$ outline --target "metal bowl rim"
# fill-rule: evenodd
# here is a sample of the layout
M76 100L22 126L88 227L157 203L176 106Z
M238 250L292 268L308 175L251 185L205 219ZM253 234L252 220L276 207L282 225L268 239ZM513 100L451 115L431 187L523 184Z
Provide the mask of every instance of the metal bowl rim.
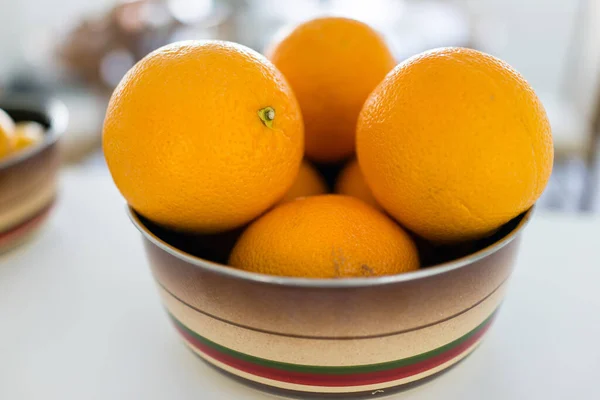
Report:
M418 280L444 274L449 272L475 263L497 252L514 240L528 223L534 211L535 205L526 211L516 227L511 231L494 243L472 254L450 261L422 269L405 273L368 278L329 278L325 279L288 277L263 274L236 269L232 267L203 259L184 252L165 242L148 230L139 218L133 207L127 206L127 213L131 221L144 237L155 246L180 260L203 270L231 278L266 284L295 287L318 288L356 288L385 285Z
M0 170L9 168L44 151L46 149L56 143L65 130L68 122L68 111L64 103L57 99L42 100L25 96L16 96L9 99L2 99L10 108L14 108L46 114L50 121L50 126L45 132L43 143L24 150L13 156L9 156L4 160L0 161Z

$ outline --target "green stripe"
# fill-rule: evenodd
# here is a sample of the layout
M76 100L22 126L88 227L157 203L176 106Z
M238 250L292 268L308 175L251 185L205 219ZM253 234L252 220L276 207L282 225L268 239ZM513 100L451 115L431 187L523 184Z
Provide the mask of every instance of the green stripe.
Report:
M317 366L294 364L269 360L249 355L224 347L201 336L191 330L169 313L169 315L175 324L202 343L220 352L241 360L266 367L282 370L307 373L340 375L345 374L378 372L402 367L420 362L445 352L461 344L466 341L482 329L492 319L496 312L495 310L493 313L474 329L465 335L447 344L430 351L414 356L398 360L383 363L354 366Z

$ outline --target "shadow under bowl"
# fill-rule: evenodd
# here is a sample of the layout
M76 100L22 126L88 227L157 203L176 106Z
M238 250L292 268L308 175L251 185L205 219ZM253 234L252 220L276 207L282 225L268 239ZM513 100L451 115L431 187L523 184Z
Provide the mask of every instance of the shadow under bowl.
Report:
M37 122L46 127L43 142L1 160L0 165L0 253L10 250L27 241L43 223L51 210L56 194L57 177L60 161L57 143L66 126L67 120L67 110L63 104L55 100L44 100L39 98L21 97L0 98L0 108L7 112L16 122L32 121Z
M164 240L157 228L129 208L128 213L133 223L142 234L146 252L161 298L174 326L190 349L208 362L233 375L269 387L291 392L330 394L378 392L435 376L467 356L480 342L496 316L514 265L522 231L534 209L529 210L507 224L491 238L481 242L476 252L464 257L404 274L371 278L325 279L292 278L251 273L208 261L184 252Z

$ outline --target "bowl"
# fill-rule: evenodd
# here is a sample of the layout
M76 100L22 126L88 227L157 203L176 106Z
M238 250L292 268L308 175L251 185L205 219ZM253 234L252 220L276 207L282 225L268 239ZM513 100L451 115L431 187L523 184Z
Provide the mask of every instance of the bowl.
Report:
M66 127L67 117L67 111L63 104L55 100L45 100L37 98L13 97L0 100L0 107L10 115L16 122L25 121L35 121L46 127L44 139L41 143L33 146L0 161L0 253L7 251L25 242L42 224L51 210L56 194L56 180L60 161L57 143L61 134Z
M458 259L404 274L371 278L326 279L290 278L246 272L205 260L181 251L158 234L161 230L129 208L127 213L142 235L149 263L165 308L174 327L192 351L209 363L231 374L267 387L305 393L373 393L420 380L445 370L465 357L476 348L496 317L514 265L522 230L533 213L531 209L508 223L491 238L480 243L478 251Z

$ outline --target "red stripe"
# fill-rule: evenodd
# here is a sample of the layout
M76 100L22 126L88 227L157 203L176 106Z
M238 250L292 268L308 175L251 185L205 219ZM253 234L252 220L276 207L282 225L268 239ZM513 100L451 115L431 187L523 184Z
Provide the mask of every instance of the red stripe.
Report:
M445 352L414 364L385 371L380 371L367 373L339 375L317 374L280 370L251 363L222 353L200 342L191 335L179 327L176 328L191 345L212 358L235 369L254 375L273 380L303 385L332 387L355 386L360 386L398 380L405 378L427 371L445 363L457 357L467 350L483 336L490 326L492 321L490 321L475 334L463 343Z
M0 234L0 247L1 247L10 242L27 233L28 231L33 229L37 226L46 218L49 213L51 209L53 204L52 203L44 208L43 211L27 221L7 231Z

